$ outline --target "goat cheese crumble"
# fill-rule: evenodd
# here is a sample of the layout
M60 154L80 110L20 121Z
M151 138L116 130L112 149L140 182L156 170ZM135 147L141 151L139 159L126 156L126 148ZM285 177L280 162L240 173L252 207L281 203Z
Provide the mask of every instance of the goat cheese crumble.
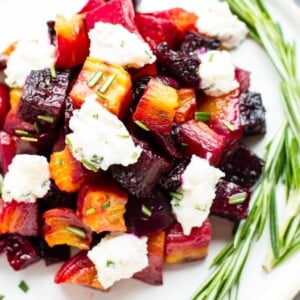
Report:
M142 237L140 238L132 234L126 233L119 234L109 234L102 239L99 244L98 244L88 251L88 257L95 264L98 279L104 288L108 288L114 284L118 280L130 278L137 272L148 266L147 245L147 237Z
M40 198L46 195L50 187L50 173L48 163L46 157L40 155L18 154L13 159L11 163L8 168L8 172L4 176L2 191L2 197L5 202L10 202L14 200L18 202L35 202L37 198Z
M36 40L22 40L17 43L15 50L11 54L8 59L6 68L4 72L6 76L5 81L10 87L23 87L25 83L27 77L32 70L37 70L47 68L49 68L54 65L55 61L55 47L49 43Z
M129 31L120 24L113 24L101 22L97 22L94 28L89 32L90 42L90 51L89 56L98 58L104 61L126 67L140 68L147 64L151 64L157 59L147 43L142 40L139 36Z
M80 109L74 111L69 123L69 127L74 132L66 135L66 141L74 157L84 165L88 169L94 171L103 170L107 170L111 165L118 164L125 166L136 163L142 151L141 147L135 146L133 140L130 135L125 126L117 117L97 102L96 97L93 95L86 98Z
M208 161L197 156L193 155L190 162L186 168L182 175L182 186L174 193L172 193L172 199L171 201L172 209L178 221L182 227L184 235L189 235L193 227L201 227L203 223L207 218L209 214L213 199L215 198L215 187L220 178L224 176L223 172L213 166L209 165Z
M199 55L199 57L201 62L199 68L199 75L201 79L201 87L205 94L216 97L226 94L238 88L239 84L235 77L235 67L232 61L231 56L229 52L224 50L220 51L214 50Z

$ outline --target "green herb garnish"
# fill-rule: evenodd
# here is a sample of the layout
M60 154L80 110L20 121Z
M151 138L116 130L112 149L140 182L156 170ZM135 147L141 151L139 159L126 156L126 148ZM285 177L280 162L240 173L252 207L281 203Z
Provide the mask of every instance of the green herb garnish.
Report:
M222 120L223 125L227 127L228 130L233 131L235 130L235 128L233 124L232 124L227 120Z
M150 131L150 130L145 124L138 120L137 121L136 119L135 124L141 128L142 129L146 131Z
M24 141L33 142L38 142L38 138L23 136L21 136L20 139Z
M106 263L106 267L114 267L115 265L115 263L111 260L107 260Z
M244 202L247 197L247 193L245 192L240 192L242 193L238 193L231 196L228 201L229 204L239 204Z
M101 71L98 71L94 73L91 78L87 81L87 85L92 88L93 87L97 84L98 81L102 78L103 74Z
M48 123L52 123L54 122L54 118L53 116L39 115L38 114L37 119L44 121Z
M210 119L210 113L208 112L199 112L201 111L195 113L195 120L198 121L203 121L203 122L211 120Z
M110 75L99 88L98 91L101 95L101 93L105 93L109 88L115 79L117 75L116 73L111 75Z
M140 209L142 209L142 213L147 216L150 217L151 217L152 213L151 211L147 206L143 205L142 204L142 208Z
M16 129L15 132L17 135L26 136L30 135L29 134L29 132L28 131Z
M300 249L300 226L299 215L300 207L299 203L300 193L300 162L299 158L300 148L300 109L299 105L300 99L300 86L297 79L298 75L296 68L296 44L287 42L278 23L274 21L268 12L262 0L227 0L232 11L243 21L247 24L250 34L268 53L282 80L281 90L286 120L274 137L267 146L265 156L265 167L261 179L251 197L251 206L248 217L239 224L233 240L227 244L223 250L214 258L212 265L214 269L210 276L196 292L192 299L222 299L235 295L238 299L237 293L243 270L254 241L259 240L264 230L269 216L270 243L272 247L272 254L264 265L265 270L270 270L280 264L294 253ZM276 187L280 180L284 183L286 199L286 208L291 210L284 222L280 224L276 204L278 197Z
M68 226L67 225L66 230L76 235L81 238L86 238L86 234L84 230L74 226Z
M90 207L92 208L87 209L86 212L87 217L88 216L96 213L96 208Z
M50 69L51 76L52 78L56 78L56 74L57 76L56 71L56 70L54 66L51 66Z
M23 280L19 283L18 287L25 293L27 293L29 289L29 287L25 281Z
M102 209L105 210L109 208L111 204L111 201L107 201L102 204Z

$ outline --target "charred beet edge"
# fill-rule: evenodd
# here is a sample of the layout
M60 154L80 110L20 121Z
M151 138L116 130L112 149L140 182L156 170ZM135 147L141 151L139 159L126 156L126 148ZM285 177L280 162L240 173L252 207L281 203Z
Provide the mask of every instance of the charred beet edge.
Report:
M56 22L52 20L48 20L46 24L47 24L48 34L49 40L51 44L55 46L56 40L55 23Z
M225 161L222 161L220 169L226 173L225 179L246 188L251 188L258 180L261 175L264 166L264 162L253 152L244 146L239 144L234 151L227 157Z
M144 149L138 161L134 164L127 167L122 166L118 165L111 166L110 170L114 179L126 190L131 194L137 197L146 197L151 194L154 188L157 184L161 177L169 171L172 165L166 159L156 152L154 150L147 142L135 139L136 144L141 146Z
M70 257L70 247L66 245L60 245L52 247L49 247L47 243L43 239L39 237L33 241L33 244L36 248L40 256L40 257L44 259L47 266L50 265L55 264L53 263L63 262L69 259Z
M175 191L181 186L182 182L181 177L183 173L190 161L190 157L185 157L187 158L182 159L176 163L175 162L175 167L165 176L161 179L159 183L163 189L167 191L167 192L171 192Z
M31 72L25 83L17 114L19 118L37 126L39 131L48 131L54 128L59 118L64 105L65 100L70 79L70 71L66 70L56 70L54 77L50 69L45 69L43 70L36 70Z
M76 199L77 195L73 193L68 193L60 191L53 181L51 184L50 188L48 192L43 198L39 199L39 211L40 215L47 210L59 207L65 207L70 208L75 210L76 208Z
M246 218L248 215L248 209L250 197L250 193L249 189L240 186L232 182L230 182L221 179L218 183L216 187L216 195L211 208L211 213L224 217L228 218L234 221ZM236 204L229 204L230 197L241 193L245 193L245 198L243 202Z
M150 76L141 76L133 82L132 91L132 95L134 110L135 108L135 107L142 96L147 87L148 83L152 77Z
M193 30L188 30L182 43L180 47L180 50L185 54L189 55L194 53L195 51L200 50L213 50L220 49L220 40L213 38L208 37Z
M266 132L265 109L263 105L260 93L252 92L249 91L241 94L239 99L240 101L240 112L241 122L243 129L243 133L248 136L258 134L263 134Z
M164 230L170 227L175 221L175 220L168 197L157 188L150 194L148 196L143 198L129 197L126 207L125 219L127 228L128 231L136 234L140 236L149 234Z
M175 78L182 86L198 88L200 84L200 79L198 74L198 70L200 63L198 59L180 52L169 49L167 43L161 43L156 49L155 53L157 57L157 63L158 67L162 74Z

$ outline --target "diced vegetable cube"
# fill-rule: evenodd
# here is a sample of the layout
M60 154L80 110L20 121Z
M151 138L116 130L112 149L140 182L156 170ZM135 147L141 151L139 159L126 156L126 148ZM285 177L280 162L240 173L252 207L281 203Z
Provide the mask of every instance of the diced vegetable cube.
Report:
M85 100L86 97L90 95L97 95L97 100L110 111L120 117L124 116L131 102L131 79L129 73L127 72L120 66L104 62L96 58L88 57L85 62L71 90L70 95L71 98L74 103L75 107L80 107Z

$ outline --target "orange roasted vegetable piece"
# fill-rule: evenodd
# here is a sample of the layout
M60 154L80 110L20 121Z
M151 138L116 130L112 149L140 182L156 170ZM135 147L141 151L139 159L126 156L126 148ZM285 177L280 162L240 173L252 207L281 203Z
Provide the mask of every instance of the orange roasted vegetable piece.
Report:
M83 183L89 178L90 172L86 169L85 169L83 165L73 157L67 145L63 150L59 152L53 152L50 158L49 166L51 179L53 179L58 188L62 191L67 192L77 192L80 188Z
M195 91L194 89L186 88L182 88L177 91L179 99L179 106L176 112L175 118L174 121L178 124L183 123L192 119L194 119L197 106L196 99Z
M76 14L70 19L67 19L59 14L55 20L56 44L56 59L55 66L58 68L71 68L81 64L84 62L89 53L89 44L90 44L83 17L83 16Z
M68 283L86 286L97 289L105 290L100 283L97 278L97 271L93 263L87 256L87 251L81 251L63 264L57 273L55 277L55 283L59 284L62 283Z
M103 179L96 185L85 185L79 192L77 203L77 213L82 222L87 226L97 233L105 231L115 232L116 231L126 231L126 227L124 219L125 208L128 198L127 194L117 186L117 184L111 179Z
M72 209L68 208L61 208L48 209L43 215L44 223L43 230L44 238L48 245L51 247L64 244L76 247L82 250L86 250L90 248L90 245L92 238L91 230L84 225L79 219L76 214Z
M130 75L125 69L117 65L108 63L96 58L88 57L85 62L71 90L70 95L75 107L80 107L87 96L93 95L97 95L97 100L111 112L121 118L124 116L131 102L131 87L132 85Z
M173 120L178 106L178 97L177 93L175 89L163 83L157 79L151 79L148 83L147 87L144 92L137 106L133 116L135 123L139 125L143 125L150 130L156 132L160 134L170 134L172 127Z

